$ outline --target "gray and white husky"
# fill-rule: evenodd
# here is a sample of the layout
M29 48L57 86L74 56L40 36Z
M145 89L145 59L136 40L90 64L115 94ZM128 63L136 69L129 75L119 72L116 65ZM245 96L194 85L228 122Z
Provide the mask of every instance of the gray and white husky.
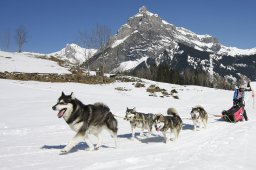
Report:
M156 116L154 120L155 127L156 131L161 131L163 134L164 138L164 142L167 143L168 141L167 135L173 133L174 133L175 139L175 140L178 139L179 134L183 124L182 120L179 115L176 109L174 108L168 108L167 113L169 115L165 116L161 114L157 115Z
M154 122L153 123L154 116L155 115L150 113L148 114L147 114L139 112L136 111L136 108L130 109L127 107L125 118L125 120L131 121L130 122L132 133L132 138L130 139L134 139L135 135L135 128L141 128L140 136L143 136L143 132L145 128L146 129L148 130L148 135L151 135L152 133L152 129Z
M113 115L110 111L109 107L101 103L97 103L93 104L85 105L74 96L73 92L69 95L65 95L63 91L57 102L58 103L51 108L60 112L57 114L60 119L62 116L71 129L78 133L70 140L70 141L61 151L61 153L66 153L70 151L73 147L83 140L86 142L89 147L90 152L91 151L100 147L102 142L102 139L100 135L101 131L104 129L108 130L114 139L115 143L115 146L117 146L117 121ZM91 142L88 137L89 134L93 134L98 138L98 142L95 148Z
M194 107L193 107L190 114L191 114L191 116L194 126L194 130L198 129L197 128L198 125L199 127L200 128L201 128L201 124L205 125L204 126L205 129L207 124L208 119L208 115L204 108L202 106L198 105Z

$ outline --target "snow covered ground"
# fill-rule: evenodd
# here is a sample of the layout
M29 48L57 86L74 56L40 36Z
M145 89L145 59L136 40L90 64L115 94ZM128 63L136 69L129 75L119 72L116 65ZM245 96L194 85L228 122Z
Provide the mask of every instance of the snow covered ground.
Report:
M178 95L180 99L155 97L149 96L145 88L136 88L130 83L124 83L118 82L105 85L90 85L75 83L47 83L31 81L22 81L4 80L0 79L0 102L1 106L0 117L0 169L11 170L15 170L42 169L46 170L59 169L73 169L96 170L104 169L115 170L123 169L127 170L140 169L153 169L157 170L174 169L188 169L192 170L201 169L207 170L216 169L228 170L233 169L255 169L256 165L255 159L256 149L256 105L253 110L251 94L246 92L246 107L249 118L249 122L242 122L234 124L221 121L211 115L216 114L220 114L222 110L230 108L232 101L233 92L195 86L182 86L146 81L146 85L155 84L170 91L174 88L178 91ZM155 131L153 137L138 137L133 141L129 139L131 131L129 123L117 117L119 125L118 137L119 145L117 149L114 148L114 142L107 132L103 132L103 145L99 150L90 152L85 150L88 146L84 143L81 143L74 148L71 153L64 155L59 155L60 151L74 135L62 118L58 120L56 112L50 109L56 102L62 91L69 93L74 92L75 96L87 105L96 102L103 102L108 105L113 113L122 117L125 113L126 107L136 107L138 111L156 113L166 113L167 107L176 107L182 118L188 118L191 108L200 103L208 112L210 117L207 128L199 131L194 131L191 120L183 119L184 125L179 138L176 142L172 141L166 144L163 141L162 134ZM117 87L125 87L129 91L118 91L114 89ZM254 89L256 89L256 83L252 83ZM94 143L96 139L92 136Z
M231 108L233 92L195 86L181 86L154 82L146 80L146 88L135 88L131 82L125 83L119 82L103 85L90 85L75 83L49 83L30 81L0 80L0 104L1 108L0 115L0 169L8 170L49 169L73 169L96 170L104 169L114 170L153 169L157 170L174 169L202 169L206 170L217 169L255 169L256 139L255 133L256 129L256 105L253 109L253 101L249 92L246 93L246 108L250 121L233 124L221 121L213 116L213 114L220 114L222 110ZM130 140L131 132L129 123L121 118L117 118L119 124L118 139L119 146L115 150L113 140L108 133L103 132L103 145L99 150L90 152L86 151L87 145L83 142L79 144L67 155L59 155L60 151L75 134L62 119L57 119L57 113L51 109L63 90L67 94L73 92L77 98L86 104L98 102L103 102L108 105L113 113L120 117L124 117L126 108L136 107L138 111L154 113L166 113L167 108L174 107L178 110L182 118L188 118L192 107L199 104L203 106L209 114L209 122L207 128L199 131L193 131L192 120L183 119L184 125L179 138L176 142L163 143L162 134L154 130L154 135L150 137L139 137L137 128L137 140ZM34 57L27 53L23 54L0 52L0 71L9 71L47 73L69 73L67 69L59 66L54 62ZM152 84L155 84L169 91L176 88L180 99L155 97L149 96L145 89ZM125 88L129 91L116 91L117 87ZM251 86L256 90L256 81ZM92 141L96 144L96 139L92 135Z
M20 53L6 52L0 51L0 72L8 71L9 72L16 72L35 73L70 73L67 68L64 68L58 65L56 62L45 59L43 59L35 57L35 55L40 56L44 56L42 54L24 53Z

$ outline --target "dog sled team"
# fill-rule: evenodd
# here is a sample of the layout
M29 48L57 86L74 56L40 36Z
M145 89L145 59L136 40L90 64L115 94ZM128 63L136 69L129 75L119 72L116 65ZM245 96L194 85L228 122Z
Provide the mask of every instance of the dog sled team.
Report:
M62 154L68 153L74 146L83 141L87 143L89 151L95 150L101 147L102 139L100 134L103 130L107 130L114 139L115 147L117 147L117 140L118 122L115 117L115 115L111 112L109 107L102 103L98 103L85 105L75 97L73 93L66 95L62 92L62 93L57 102L51 109L58 111L57 117L64 119L71 129L77 133L61 151ZM152 129L162 132L166 144L169 140L167 136L172 133L174 134L174 140L177 140L183 125L182 119L175 108L167 108L167 115L160 114L144 113L136 111L136 108L126 108L125 120L129 121L131 128L132 135L131 139L134 139L135 135L135 129L140 127L141 131L139 135L143 136L145 128L148 132L148 136L152 134ZM243 117L247 122L248 118L244 106L244 95L245 87L241 86L235 90L233 101L234 103L231 109L223 111L221 115L214 115L217 117L221 117L226 121L233 122L242 121ZM195 131L202 126L206 128L208 117L206 110L202 106L198 105L193 107L190 113L194 128ZM95 147L89 138L90 133L98 138L97 144Z

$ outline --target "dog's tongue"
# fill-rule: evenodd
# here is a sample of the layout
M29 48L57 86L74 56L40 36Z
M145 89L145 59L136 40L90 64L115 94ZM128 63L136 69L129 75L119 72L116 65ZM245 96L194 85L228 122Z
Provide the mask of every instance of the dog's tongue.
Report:
M58 114L58 118L60 118L64 115L65 111L66 110L61 110Z

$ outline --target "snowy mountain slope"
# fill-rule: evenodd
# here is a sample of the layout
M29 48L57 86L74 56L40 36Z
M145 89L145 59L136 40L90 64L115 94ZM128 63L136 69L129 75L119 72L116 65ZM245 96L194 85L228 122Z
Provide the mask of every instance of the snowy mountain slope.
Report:
M67 68L62 67L57 64L56 62L48 60L46 56L42 54L28 53L29 52L21 53L16 53L6 52L0 51L0 72L6 72L4 71L12 72L16 72L35 73L70 73ZM45 57L45 59L41 58L38 57Z
M143 62L145 62L148 58L149 57L144 57L142 58L137 60L131 61L122 62L119 67L118 67L114 69L113 70L114 73L122 72L127 71L136 67Z
M67 44L66 47L59 51L54 53L48 54L50 56L54 56L64 61L68 61L69 63L79 65L88 60L88 56L90 57L94 55L97 51L96 49L86 49L79 46L75 44ZM85 58L85 54L86 52L86 56Z
M206 51L219 54L220 55L238 56L240 55L247 56L256 54L256 48L248 49L241 49L234 47L228 47L219 43L217 39L209 35L200 35L193 32L189 30L182 27L176 27L176 28L178 32L176 35L176 37L180 42L184 41L189 44L190 44L200 51ZM173 25L171 24L170 24L166 22L166 24Z
M212 114L219 114L222 110L227 109L231 106L233 92L195 86L182 86L146 81L146 87L152 84L156 84L160 87L169 90L175 88L178 92L179 100L171 98L152 97L147 95L146 88L135 88L131 83L115 83L103 85L90 85L74 83L51 83L29 82L5 80L0 80L0 100L2 107L0 114L2 118L0 120L0 159L1 169L11 170L44 169L84 169L88 170L111 169L194 169L202 169L209 170L214 169L235 170L242 169L251 170L255 169L256 164L254 158L256 151L255 122L256 124L255 108L252 110L252 100L248 92L246 95L246 108L250 121L233 124L221 121L213 117ZM117 117L119 125L118 138L119 147L115 150L113 141L107 133L103 133L103 147L96 151L90 152L84 150L88 147L85 143L81 143L70 153L66 155L59 155L60 151L67 143L74 134L65 123L64 120L57 118L57 113L51 110L52 107L61 93L61 91L68 93L74 92L77 98L87 104L97 102L104 102L110 107L112 112L117 115L123 117L126 107L136 107L138 111L144 112L165 113L168 107L176 107L182 118L188 118L191 108L200 103L209 113L209 122L207 128L194 132L192 129L192 124L191 120L183 119L184 125L179 138L176 142L172 141L166 144L163 143L162 134L155 131L153 136L149 138L145 137L138 137L133 142L129 139L131 131L129 123ZM117 87L124 87L130 91L118 91L114 89ZM251 83L252 87L256 90L256 83ZM96 138L92 138L94 143Z
M106 71L113 72L121 70L127 71L140 70L141 65L145 65L142 68L158 67L162 62L169 65L171 69L183 72L187 68L195 70L202 70L208 72L212 75L216 74L225 77L231 77L239 79L240 75L244 75L252 80L256 80L256 69L255 65L256 61L256 48L248 49L239 49L235 47L227 47L219 42L218 39L209 35L200 35L182 27L177 27L160 18L158 15L150 12L144 7L140 8L138 13L128 19L127 23L121 26L117 33L113 36L110 39L102 50L100 50L91 58L90 63L93 68L99 68L102 62L102 52L104 49L105 67ZM137 63L132 69L131 65L127 65L128 62L135 62ZM142 60L142 58L147 58L147 60Z

